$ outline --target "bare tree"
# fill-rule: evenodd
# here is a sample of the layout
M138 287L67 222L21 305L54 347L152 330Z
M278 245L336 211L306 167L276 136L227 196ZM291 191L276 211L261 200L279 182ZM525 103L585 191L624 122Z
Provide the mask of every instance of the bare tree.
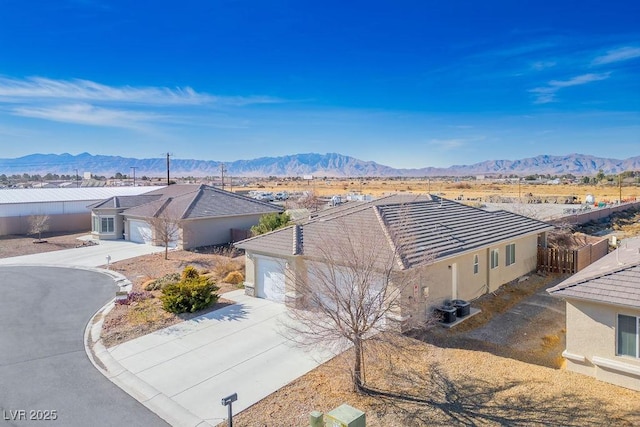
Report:
M331 226L304 226L305 242L314 241L313 248L305 243L305 258L296 262L296 268L286 268L285 273L289 282L294 284L297 298L296 303L297 309L289 311L293 321L288 323L286 331L289 337L300 344L329 349L335 354L351 347L353 356L351 369L354 391L362 391L365 381L365 346L371 340L383 340L404 328L418 327L418 322L427 322L428 316L405 316L406 310L416 308L411 306L423 296L416 297L412 291L419 277L415 270L405 268L400 256L403 245L399 239L393 239L382 227L373 231L370 223L339 218L331 222ZM426 307L426 302L420 301L421 307ZM417 323L408 324L410 320Z
M303 196L298 199L295 203L299 208L305 208L311 211L317 211L322 204L322 202L318 196L314 191L307 191Z
M49 224L50 218L48 215L40 214L38 215L33 215L29 217L29 233L34 235L37 234L38 236L38 243L42 242L41 234L49 229L50 225Z
M172 198L168 198L154 216L146 219L151 229L151 236L143 236L155 244L163 245L165 249L164 260L168 259L168 250L169 246L180 238L181 226L181 221L180 217L171 206Z

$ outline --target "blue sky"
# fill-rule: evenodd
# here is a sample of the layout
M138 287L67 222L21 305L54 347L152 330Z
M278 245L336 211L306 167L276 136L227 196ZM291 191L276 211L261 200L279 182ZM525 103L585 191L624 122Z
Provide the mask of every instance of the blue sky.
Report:
M526 1L418 1L190 0L171 2L160 0L0 0L0 157L17 157L33 153L89 153L147 158L171 152L175 157L225 161L310 152L335 152L396 167L450 166L494 159L516 159L543 154L560 155L578 153L617 158L640 156L640 1Z

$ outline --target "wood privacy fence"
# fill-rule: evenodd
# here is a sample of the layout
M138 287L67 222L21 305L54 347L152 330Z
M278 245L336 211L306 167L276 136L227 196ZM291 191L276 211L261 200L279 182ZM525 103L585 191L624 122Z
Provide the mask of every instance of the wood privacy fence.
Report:
M566 249L546 247L548 248L538 247L537 260L537 270L552 273L573 274L583 269L592 263L606 255L608 252L608 239L605 238L595 243L590 243L578 249Z

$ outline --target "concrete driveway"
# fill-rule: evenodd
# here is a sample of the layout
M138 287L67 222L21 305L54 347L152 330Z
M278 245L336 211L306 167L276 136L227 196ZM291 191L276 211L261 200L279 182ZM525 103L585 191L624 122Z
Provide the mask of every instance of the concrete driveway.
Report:
M163 426L167 424L108 380L95 368L87 357L84 345L84 329L92 315L113 296L116 287L112 278L107 275L85 270L49 267L13 267L1 266L0 271L0 379L0 408L3 426L47 425L56 426Z
M220 404L221 397L237 392L239 400L232 405L234 414L248 407L331 358L329 354L309 351L293 346L278 332L286 316L284 305L265 300L246 296L239 290L223 295L237 303L205 315L113 347L109 351L110 355L127 370L204 421L214 425L227 418L227 409Z
M107 264L107 256L111 257L110 262L115 262L143 255L156 253L164 251L164 247L135 243L129 241L119 240L109 241L101 240L97 245L91 246L85 246L76 248L8 258L0 259L0 265L44 265L67 266L97 267Z

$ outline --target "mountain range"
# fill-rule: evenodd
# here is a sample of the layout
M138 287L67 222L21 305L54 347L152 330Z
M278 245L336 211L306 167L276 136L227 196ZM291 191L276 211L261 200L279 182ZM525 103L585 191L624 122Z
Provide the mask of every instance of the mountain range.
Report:
M249 160L240 160L224 163L227 176L262 177L268 176L289 177L306 175L338 177L376 176L381 177L460 176L491 175L491 174L516 175L542 174L561 175L567 174L580 175L594 175L601 170L607 174L640 169L640 156L621 160L580 154L570 154L562 156L543 155L517 160L490 160L468 165L454 165L446 168L428 167L413 169L399 169L335 153L321 154L310 153L273 157L266 157ZM112 176L119 172L125 175L131 175L134 167L137 176L166 176L166 158L139 159L116 156L94 155L83 153L77 155L65 154L34 154L12 159L0 159L0 174L10 175L27 173L44 175L48 173L61 175L88 172L97 175ZM211 160L181 159L171 158L170 163L171 176L219 176L222 162Z

